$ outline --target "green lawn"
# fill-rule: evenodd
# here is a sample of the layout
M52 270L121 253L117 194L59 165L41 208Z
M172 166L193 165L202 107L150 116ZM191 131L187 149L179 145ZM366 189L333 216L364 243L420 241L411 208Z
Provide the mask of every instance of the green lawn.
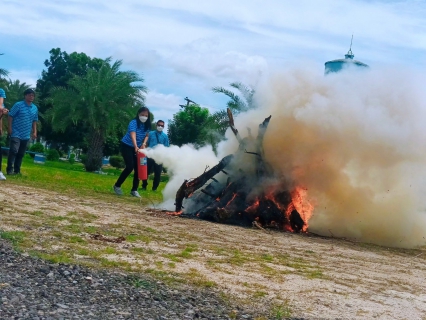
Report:
M35 164L32 158L28 154L24 158L21 170L22 174L15 176L7 176L6 184L10 183L29 186L41 189L45 189L60 192L72 196L92 196L109 198L113 196L115 200L120 199L120 201L131 201L140 200L129 195L131 188L133 176L132 174L128 177L122 186L124 195L120 197L114 194L112 187L122 171L111 167L103 168L103 174L85 172L83 165L79 163L70 164L69 162L61 161L48 161L44 164ZM149 179L148 191L142 191L139 189L143 202L150 203L158 203L162 201L162 192L169 177L163 176L159 187L156 192L151 191L152 183L152 174ZM5 169L5 162L2 169ZM4 162L8 161L4 158Z

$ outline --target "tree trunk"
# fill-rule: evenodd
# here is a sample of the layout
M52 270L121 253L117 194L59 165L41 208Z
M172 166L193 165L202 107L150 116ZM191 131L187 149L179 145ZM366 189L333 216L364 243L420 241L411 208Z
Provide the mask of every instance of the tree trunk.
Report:
M93 130L89 136L89 147L87 155L87 159L85 163L84 163L86 171L91 172L96 171L100 169L102 165L103 150L104 142L104 135L100 132Z

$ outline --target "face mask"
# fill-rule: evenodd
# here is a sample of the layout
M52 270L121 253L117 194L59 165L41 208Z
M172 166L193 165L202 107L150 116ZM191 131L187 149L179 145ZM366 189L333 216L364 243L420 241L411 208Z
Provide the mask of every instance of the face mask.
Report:
M163 132L164 127L158 126L157 127L157 131L161 132L162 130Z
M147 121L148 117L144 116L139 116L139 120L143 123L145 123Z

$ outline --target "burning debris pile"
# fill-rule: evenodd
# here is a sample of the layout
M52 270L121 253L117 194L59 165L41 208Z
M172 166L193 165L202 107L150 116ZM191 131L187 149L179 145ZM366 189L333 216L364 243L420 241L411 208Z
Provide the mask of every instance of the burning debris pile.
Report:
M288 231L299 232L307 230L307 224L313 209L304 199L306 191L299 187L293 189L282 178L278 181L272 169L264 159L263 146L263 138L269 123L271 116L265 119L259 126L258 136L254 138L251 134L246 138L242 139L234 125L232 112L228 109L229 124L239 143L239 147L236 153L225 157L215 166L209 169L195 179L185 180L177 192L175 202L175 211L183 217L198 218L216 222L246 226L253 225L260 228L270 227Z

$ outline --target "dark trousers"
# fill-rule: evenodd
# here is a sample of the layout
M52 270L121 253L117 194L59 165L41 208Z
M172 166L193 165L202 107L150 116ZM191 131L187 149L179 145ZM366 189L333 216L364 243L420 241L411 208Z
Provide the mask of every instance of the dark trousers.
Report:
M137 191L139 183L138 172L137 157L134 149L135 148L121 142L120 147L121 153L123 157L125 164L125 168L120 175L114 186L120 187L133 170L134 172L132 191Z
M25 154L27 146L29 140L22 140L18 138L14 137L13 137L11 138L10 139L10 145L7 165L7 169L6 170L9 174L13 172L16 173L20 173L20 169L22 164L22 160Z
M154 172L154 179L152 189L153 190L155 191L158 187L160 182L161 175L163 167L162 165L156 163L153 159L149 158L147 158L148 172L148 174L150 174ZM142 185L142 186L145 190L149 182L147 180L143 180Z

